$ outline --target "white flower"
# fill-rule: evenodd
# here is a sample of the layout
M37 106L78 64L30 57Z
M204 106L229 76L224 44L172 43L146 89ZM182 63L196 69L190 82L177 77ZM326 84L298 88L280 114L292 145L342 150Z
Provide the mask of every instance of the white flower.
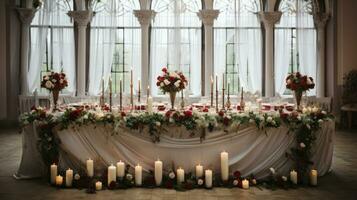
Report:
M170 123L174 123L174 119L170 117L169 121Z
M287 181L287 177L286 176L282 176L282 179L285 183Z
M128 174L130 173L126 174L126 179L130 181L134 178L133 177L132 174Z
M268 116L266 121L268 122L272 122L272 117L269 116L269 118Z
M47 81L45 84L45 87L48 89L52 89L54 86L52 82L51 81Z
M259 120L262 121L264 121L264 117L263 116L259 116Z
M62 78L60 81L60 84L63 84L64 80Z
M255 121L253 119L249 119L249 123L254 123Z
M276 122L274 121L270 122L273 124L271 125L276 125Z
M171 72L170 71L169 76L178 77L178 74L175 72Z
M231 116L229 115L226 116L227 119L231 119Z
M83 119L88 119L88 115L87 114L83 116Z
M175 173L174 172L170 172L169 174L169 178L172 179L176 178L175 177Z
M177 87L181 86L180 85L180 82L182 81L179 80L177 81L173 84Z
M164 82L161 82L160 86L163 87L164 86Z
M313 107L312 110L312 112L316 113L317 111L318 113L318 108L317 107Z
M275 174L275 169L272 167L269 169L272 174Z
M307 78L307 84L309 85L313 84L310 78Z
M166 79L165 78L164 83L165 85L169 85L170 83L170 81Z
M326 111L321 111L321 113L325 115L326 113L327 115Z
M234 180L233 183L234 186L237 186L239 182L238 180Z
M80 178L80 176L77 172L74 176L74 177L75 180L79 180Z
M58 81L56 79L52 79L52 82L55 83Z
M251 181L253 185L256 185L257 183L256 179L252 179L252 181Z
M286 83L289 84L291 83L291 80L289 78Z
M156 123L156 126L161 126L161 123L158 121L156 121L155 125Z
M45 76L44 79L44 80L48 81L46 80L49 80L49 76Z
M297 118L300 122L301 119L301 116L299 115L298 114Z
M305 126L309 129L311 129L310 125L308 124Z
M320 119L319 118L318 123L322 124L324 122L322 121L324 120Z
M302 142L301 141L300 146L301 148L305 148L307 146Z
M197 184L201 186L201 184L202 186L204 182L203 179L198 179Z

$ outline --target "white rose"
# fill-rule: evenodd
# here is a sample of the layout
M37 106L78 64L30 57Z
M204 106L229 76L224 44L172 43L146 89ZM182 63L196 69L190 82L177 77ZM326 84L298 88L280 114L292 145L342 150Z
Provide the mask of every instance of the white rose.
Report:
M256 185L257 183L256 179L252 179L252 181L251 181L253 185Z
M305 126L309 129L311 129L310 125L308 124Z
M174 123L174 119L170 117L169 121L170 123Z
M55 83L58 81L56 79L52 79L52 82Z
M249 119L249 123L254 123L255 121L253 119Z
M231 119L231 116L229 115L225 116L229 119Z
M45 81L49 80L49 77L48 76L45 76L44 80L47 80Z
M282 179L285 183L287 181L287 177L286 176L282 176Z
M158 121L156 121L156 126L161 126L161 123Z
M64 80L62 78L60 81L60 84L63 84Z
M169 174L169 178L172 179L176 178L175 177L175 173L174 172L170 172Z
M301 142L300 145L301 148L305 148L307 146L305 144Z
M307 79L307 84L310 85L312 84L312 82L310 78Z
M234 180L233 183L234 186L237 186L239 182L237 181L239 180Z
M164 82L161 82L160 85L162 88L164 86Z
M327 115L326 111L322 111L321 113L325 115L326 113Z
M272 122L272 117L269 116L269 118L268 116L266 121L268 122Z
M272 174L275 174L275 169L271 167L270 169L269 169Z
M298 114L297 118L300 122L301 119L301 116L299 115Z
M54 86L51 81L47 81L45 84L45 87L48 89L52 89Z
M322 124L323 122L322 118L321 120L320 118L318 121L319 124Z
M170 81L166 79L165 78L164 83L165 85L169 85L170 83Z
M260 121L264 121L264 117L263 116L259 116Z
M177 81L173 84L177 87L181 86L180 85L180 82L182 81L179 80Z
M291 80L289 78L287 81L287 84L290 84L291 82Z
M204 182L203 179L198 179L198 180L197 184L201 186L201 184L202 186Z
M83 116L83 119L88 119L88 115L87 114Z
M126 176L126 179L130 181L134 178L133 177L132 175L128 173Z
M276 122L274 121L270 122L273 124L271 125L276 125Z
M75 180L79 180L80 178L80 176L77 172L74 176L74 177Z

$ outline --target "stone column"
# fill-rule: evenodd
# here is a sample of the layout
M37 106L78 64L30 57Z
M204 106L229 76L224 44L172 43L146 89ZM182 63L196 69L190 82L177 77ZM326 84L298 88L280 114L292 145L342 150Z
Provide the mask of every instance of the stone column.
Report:
M85 11L80 10L82 11L69 11L67 14L77 22L78 26L78 36L77 57L77 96L85 96L86 94L86 29L88 24L92 18L94 12L90 11Z
M316 80L316 87L317 97L325 97L325 87L326 83L325 79L326 75L325 52L326 52L325 47L325 41L326 43L325 36L325 31L326 23L329 18L329 14L327 13L315 13L313 16L316 29L317 29L317 68L316 75L317 73Z
M207 96L210 95L210 76L214 77L214 68L213 63L214 65L213 52L213 26L214 20L218 17L219 13L219 10L207 9L203 10L200 10L197 14L200 19L203 23L204 25L205 39L205 43L204 47L205 51L204 60L205 61L204 76L202 80L202 85L204 93L203 95Z
M30 26L33 19L37 10L38 9L28 8L17 8L18 15L22 23L21 36L21 70L20 68L21 74L21 95L25 95L29 94L28 82L27 75L28 75L29 59L30 31Z
M282 13L277 11L278 12L259 12L259 16L261 21L263 22L265 29L265 82L264 84L265 88L265 97L271 97L275 95L274 82L274 27L276 23L280 20Z
M156 12L152 10L134 10L134 14L137 18L141 26L141 81L141 88L146 89L149 84L150 84L149 79L150 76L149 71L149 26L151 22L154 18L156 14Z

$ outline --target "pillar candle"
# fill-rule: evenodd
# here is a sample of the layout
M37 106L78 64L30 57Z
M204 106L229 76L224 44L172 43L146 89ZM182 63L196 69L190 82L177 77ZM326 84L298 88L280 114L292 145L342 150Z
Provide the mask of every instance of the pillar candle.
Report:
M155 162L155 181L157 186L160 186L162 181L162 173L163 165L162 161L158 160L156 161Z
M317 178L318 174L317 170L311 170L310 175L310 183L312 186L316 186L317 184Z
M150 96L149 95L147 102L147 112L150 114L152 114L153 110L153 98Z
M223 181L227 181L229 176L229 172L228 157L228 153L224 151L224 152L221 153L221 177Z
M67 170L66 171L66 187L71 187L72 186L73 178L73 170L69 169Z
M111 166L108 167L108 187L112 181L116 182L116 168L112 163Z
M51 184L55 184L56 180L57 172L57 166L54 162L50 167L51 177Z
M199 164L197 165L196 166L196 178L199 178L203 176L203 166Z
M135 182L136 186L141 186L142 184L142 166L140 166L139 163L136 167L135 165Z
M290 172L290 179L293 184L297 184L297 172L293 170Z
M177 170L177 184L180 184L185 181L184 173L184 169L180 168L178 169Z
M57 186L61 186L63 183L63 177L61 175L57 175L59 176L56 176L55 183Z
M94 165L93 160L89 158L86 162L87 171L87 175L90 177L93 177L94 173Z
M101 181L97 181L95 184L96 189L97 191L102 190L102 182Z
M212 170L205 170L205 182L206 188L211 188L212 186Z
M242 188L245 189L249 189L249 181L245 179L242 181Z
M123 178L125 174L125 165L123 161L122 163L121 159L118 163L117 161L117 176L121 178Z

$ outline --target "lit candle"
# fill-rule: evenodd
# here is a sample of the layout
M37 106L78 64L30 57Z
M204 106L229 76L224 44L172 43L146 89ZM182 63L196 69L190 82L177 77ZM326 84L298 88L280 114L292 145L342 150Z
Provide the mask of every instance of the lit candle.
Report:
M205 170L205 182L206 188L211 188L212 186L212 170Z
M97 191L102 190L102 182L101 181L97 181L95 184L96 189Z
M245 179L242 181L242 188L245 189L249 189L249 181Z
M224 151L225 152L221 152L221 177L223 181L227 181L229 176L229 172L228 157L228 153Z
M56 186L61 186L63 183L63 177L61 175L57 175L59 176L56 176L55 182Z
M155 181L157 186L160 186L162 181L162 174L163 164L161 160L160 162L159 158L156 162L155 160Z
M109 187L110 183L114 181L115 183L116 181L116 168L112 163L108 168L108 176L107 174L108 178L108 185Z
M185 181L184 173L184 169L180 168L178 169L177 170L177 184L180 184Z
M199 164L197 165L196 166L196 178L199 178L203 176L203 166Z
M136 167L135 165L135 182L136 186L141 186L142 184L142 166L140 166L139 163Z
M57 171L57 166L54 162L50 167L51 175L51 184L55 184L56 181L56 177L58 172Z
M122 163L121 159L118 163L117 161L117 175L119 178L123 178L125 174L125 165L123 161Z
M297 172L294 170L293 169L290 173L290 179L293 184L297 184Z
M89 177L93 177L94 173L94 167L93 167L94 165L93 160L89 158L86 162L87 174Z
M316 186L317 184L317 178L318 174L317 170L311 170L310 175L310 183L312 186Z
M72 186L73 178L73 170L69 169L67 170L66 171L66 187L71 187Z

